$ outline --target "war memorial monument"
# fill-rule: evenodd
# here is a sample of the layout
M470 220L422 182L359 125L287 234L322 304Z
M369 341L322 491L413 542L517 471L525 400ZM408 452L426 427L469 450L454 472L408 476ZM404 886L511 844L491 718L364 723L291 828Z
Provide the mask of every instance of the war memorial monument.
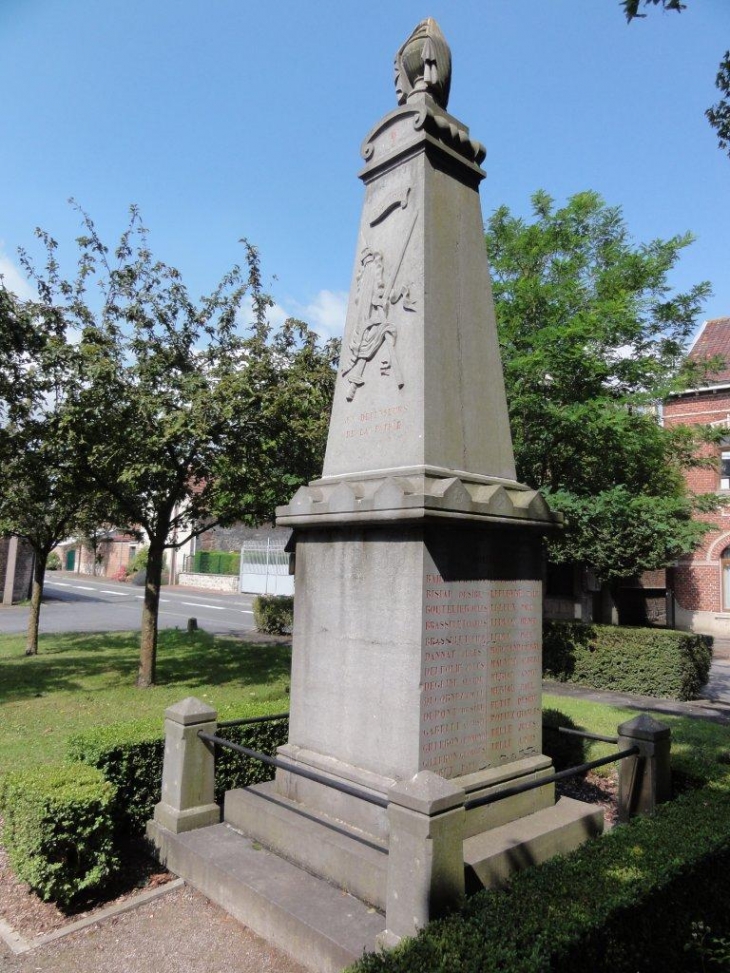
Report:
M447 109L451 76L451 53L434 20L420 23L395 56L397 107L378 122L362 144L365 195L323 474L277 511L277 522L295 529L296 586L289 737L273 781L227 793L222 824L212 798L211 754L193 734L215 724L215 713L193 699L167 712L170 756L151 834L173 869L314 969L338 969L367 948L396 943L479 887L501 882L515 869L573 848L603 827L600 811L564 797L556 802L553 783L472 808L473 801L551 775L551 760L541 753L541 546L543 534L560 526L539 493L517 482L494 314L479 195L485 149ZM199 762L201 783L188 793L172 770L173 760ZM313 939L318 922L330 944L287 945L287 935Z

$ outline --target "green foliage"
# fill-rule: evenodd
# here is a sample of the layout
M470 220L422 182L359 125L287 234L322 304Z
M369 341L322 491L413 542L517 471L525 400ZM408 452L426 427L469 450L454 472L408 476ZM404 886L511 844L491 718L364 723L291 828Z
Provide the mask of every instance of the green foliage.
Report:
M6 774L0 784L0 806L4 821L3 842L16 875L31 886L46 901L51 900L66 908L103 887L120 867L113 841L114 788L94 769L78 765L66 766L62 765Z
M720 970L730 970L730 938L722 936L721 937L713 935L713 931L703 920L691 923L691 939L685 946L685 952L689 953L693 959L699 959L703 971L707 969Z
M233 788L244 787L273 778L275 769L255 759L247 758L230 750L221 747L216 750L216 801L222 803L225 791ZM288 718L270 722L221 728L218 735L253 750L274 756L278 747L286 743L288 739Z
M685 496L683 467L696 463L696 446L714 435L700 427L660 427L651 404L688 380L683 359L687 341L694 330L710 285L703 283L682 294L672 294L668 279L682 252L693 241L689 234L638 246L632 242L619 207L608 207L596 192L578 193L560 207L542 190L532 195L533 221L516 218L503 206L489 219L486 242L493 270L495 303L518 478L539 490L570 516L563 538L550 539L549 552L557 561L570 557L591 565L603 580L634 575L648 565L666 565L692 546L707 528L691 523L692 499ZM594 535L592 517L614 518L614 558L601 535ZM636 535L636 524L644 524L640 540Z
M111 506L88 476L86 466L80 454L68 448L67 428L73 421L71 403L77 387L77 349L68 336L68 327L62 316L40 300L22 302L7 291L0 280L0 412L0 535L15 534L25 539L33 549L36 557L27 640L27 654L36 654L38 645L38 626L43 590L43 568L50 551L85 523L106 518ZM49 273L53 273L53 249L48 254Z
M100 771L115 790L114 813L117 836L143 834L146 822L151 818L154 806L160 799L164 743L161 734L160 721L138 721L100 726L68 738L68 757L73 761L80 761Z
M40 273L24 254L24 265L40 290L39 312L60 322L62 344L73 367L65 396L68 406L59 427L65 453L115 505L116 521L141 527L149 539L138 686L154 683L159 595L164 547L176 546L214 524L242 520L253 522L272 517L274 508L320 470L338 350L334 342L323 346L305 324L291 319L275 332L265 318L272 301L262 290L257 249L244 241L244 267L234 266L209 295L196 302L190 296L178 271L153 257L137 207L131 207L129 224L113 253L101 239L91 218L80 210L84 233L78 239L79 269L73 282L64 279L55 258L56 243L48 234L38 231L47 253L46 268ZM252 307L248 329L239 319L247 302ZM65 336L73 327L82 337L72 348Z
M139 572L146 572L149 555L149 546L143 546L137 550L128 567L128 574L133 575Z
M578 766L586 762L586 744L584 738L558 732L560 728L579 729L578 724L569 716L557 709L545 708L542 714L543 744L542 749L544 754L550 757L553 761L555 770L559 771Z
M62 562L60 557L57 553L53 552L48 556L46 563L46 570L56 571L62 569Z
M219 551L197 551L193 557L191 571L195 573L206 573L222 575L238 575L240 568L240 553Z
M626 17L629 22L635 18L647 16L639 11L642 0L620 0ZM662 9L667 11L671 10L680 12L686 8L686 4L681 0L643 0L645 6L652 4L655 6L661 5Z
M716 104L708 109L705 114L717 134L719 146L730 154L730 51L727 51L720 64L715 83L718 89L724 97Z
M578 622L546 622L543 636L543 676L562 682L571 682L591 688L686 700L697 698L702 687L707 684L712 656L712 640L706 636L656 629L588 625Z
M254 619L257 631L268 634L282 635L291 633L293 622L293 596L260 595L255 598L253 603Z
M693 551L712 524L694 519L695 505L689 497L633 495L627 486L620 485L602 491L593 496L579 496L567 490L544 492L551 508L565 516L568 528L555 536L550 543L550 560L555 563L580 563L588 558L598 577L609 583L662 567Z
M130 835L143 835L146 822L152 818L155 804L159 802L164 750L164 741L159 721L140 721L102 726L71 737L68 744L68 755L71 760L81 761L99 770L115 790L114 813L118 840ZM273 777L273 771L267 765L223 748L216 748L216 801L222 802L225 791L235 787L243 787ZM271 755L287 740L289 720L285 718L276 721L222 728L218 735L254 750Z

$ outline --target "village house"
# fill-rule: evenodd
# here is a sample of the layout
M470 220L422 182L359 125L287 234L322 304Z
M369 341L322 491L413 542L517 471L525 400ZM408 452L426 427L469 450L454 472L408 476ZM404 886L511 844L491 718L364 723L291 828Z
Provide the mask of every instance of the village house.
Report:
M685 475L689 489L695 493L717 492L730 498L730 317L706 321L688 355L696 363L718 358L724 363L697 387L673 394L662 406L662 421L667 426L704 424L727 431L727 438L717 447L707 446L703 454L715 460L709 467L688 470ZM725 509L702 517L715 527L706 534L702 544L690 555L681 559L667 571L667 586L673 593L675 624L677 628L730 638L730 504Z

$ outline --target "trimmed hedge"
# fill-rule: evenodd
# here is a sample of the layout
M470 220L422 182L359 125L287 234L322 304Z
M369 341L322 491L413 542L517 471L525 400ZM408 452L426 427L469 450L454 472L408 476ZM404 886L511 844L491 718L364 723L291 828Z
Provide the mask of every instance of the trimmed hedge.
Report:
M216 801L221 803L226 790L242 787L274 778L275 769L259 761L246 758L228 749L217 748L216 757ZM286 743L288 738L289 722L287 718L271 723L263 723L232 727L223 727L218 731L218 735L251 749L274 756L278 747Z
M138 721L99 727L69 739L68 752L71 759L81 761L99 770L114 788L116 794L114 814L117 824L117 837L142 835L147 821L152 817L155 804L159 801L164 751L162 728L157 721ZM273 770L269 766L226 749L216 748L216 801L221 801L226 790L247 785L272 778ZM219 735L252 749L272 755L278 746L286 742L288 735L288 718L271 723L260 723L222 728Z
M8 774L0 785L0 806L4 820L3 842L16 875L35 889L44 901L54 901L64 908L72 906L80 899L101 889L119 871L120 863L115 849L113 816L115 797L114 787L97 771L81 765L61 765Z
M0 785L0 810L4 819L3 841L15 873L47 901L51 900L66 908L102 889L118 872L127 840L142 835L159 799L165 745L159 721L138 721L99 727L69 739L68 754L74 763L5 775ZM222 801L225 790L249 785L273 777L273 768L220 747L216 754L216 801ZM221 735L252 749L271 754L288 739L288 717L278 721L222 728Z
M69 738L68 755L71 760L82 762L98 770L115 790L114 812L117 836L143 834L147 820L151 819L153 806L159 801L164 751L164 741L159 721L140 721L100 726Z
M194 573L207 573L219 575L237 575L240 570L240 553L219 551L198 551L193 556L190 570Z
M293 596L281 595L260 595L255 598L253 604L254 620L257 630L262 633L279 635L290 634L292 630L293 620Z
M728 929L727 904L730 893L730 784L726 779L721 788L693 792L663 806L653 819L641 818L581 847L578 851L517 874L506 889L481 892L467 903L462 912L430 924L419 936L405 941L392 953L367 955L350 969L362 973L545 973L684 973L702 969L702 957L692 958L683 947L691 941L692 925L698 919L722 933Z
M543 638L543 677L561 682L572 682L595 689L627 692L650 696L686 700L695 699L708 680L712 656L712 638L705 636L668 630L583 624L579 622L545 622Z

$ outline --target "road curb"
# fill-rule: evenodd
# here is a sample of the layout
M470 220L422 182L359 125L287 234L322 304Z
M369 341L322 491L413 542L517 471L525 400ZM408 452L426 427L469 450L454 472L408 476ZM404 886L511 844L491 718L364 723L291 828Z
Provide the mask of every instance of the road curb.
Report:
M184 879L178 878L156 888L145 890L130 898L101 910L91 915L46 934L28 940L18 933L4 920L0 919L0 937L15 955L20 955L49 944L111 918L146 904L184 885Z

